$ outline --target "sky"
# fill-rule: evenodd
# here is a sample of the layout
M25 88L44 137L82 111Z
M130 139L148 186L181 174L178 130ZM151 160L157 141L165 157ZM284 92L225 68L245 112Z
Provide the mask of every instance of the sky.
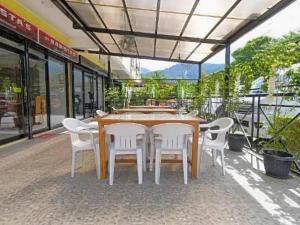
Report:
M300 0L296 0L296 1L286 8L262 24L239 39L231 45L231 50L232 52L238 48L242 47L250 40L258 36L267 35L271 37L277 38L282 36L290 32L295 31L300 31ZM172 62L159 61L147 60L142 59L140 62L141 67L147 68L152 71L164 69L176 64ZM209 63L217 63L224 64L225 51L221 51L216 55L206 62Z

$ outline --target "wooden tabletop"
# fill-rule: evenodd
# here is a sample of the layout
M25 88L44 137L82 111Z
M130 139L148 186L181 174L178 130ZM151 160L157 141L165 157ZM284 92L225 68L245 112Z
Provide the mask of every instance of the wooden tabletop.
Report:
M163 109L163 108L167 109L171 109L171 107L169 106L159 106L150 105L146 106L129 106L130 109L134 109L138 108L139 109L143 108L150 109L157 109L155 108L159 109Z
M166 108L124 108L122 109L118 109L116 112L119 114L124 113L137 112L149 114L150 113L164 113L177 114L178 111L176 109Z

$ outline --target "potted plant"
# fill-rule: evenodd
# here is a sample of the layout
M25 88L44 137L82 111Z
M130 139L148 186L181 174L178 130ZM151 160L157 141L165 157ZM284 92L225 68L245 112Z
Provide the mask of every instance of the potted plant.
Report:
M265 149L264 151L263 149L263 154L264 164L266 175L282 179L287 179L289 176L290 169L293 161L293 155L289 153L272 149Z
M107 105L110 112L111 112L113 107L115 107L116 102L119 98L119 92L118 88L114 87L112 87L110 88L105 90L105 97L106 105Z

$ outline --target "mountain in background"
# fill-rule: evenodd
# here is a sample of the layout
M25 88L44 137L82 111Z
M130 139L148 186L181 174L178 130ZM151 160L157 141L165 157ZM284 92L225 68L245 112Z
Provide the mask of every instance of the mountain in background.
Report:
M178 78L189 79L198 79L198 65L196 64L177 64L170 67L160 71L162 76L163 76L168 79L174 79ZM202 74L208 74L216 72L224 69L224 64L214 64L206 63L202 65ZM141 68L141 73L142 77L150 77L153 71L143 68Z
M149 70L149 69L141 67L141 73L142 75L146 75L147 74L152 72Z

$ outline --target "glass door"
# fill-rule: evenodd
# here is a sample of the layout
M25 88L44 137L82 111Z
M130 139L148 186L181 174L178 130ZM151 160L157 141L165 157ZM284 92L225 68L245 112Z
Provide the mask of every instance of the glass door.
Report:
M24 119L23 89L22 86L22 55L5 49L0 47L0 144L10 140L19 138L24 135L25 127L26 127Z
M30 54L29 63L29 74L31 82L31 103L30 108L31 106L32 126L32 132L34 133L38 131L44 130L48 128L48 122L47 124L48 118L47 108L46 87L46 62L43 54L37 51L30 49L30 53L34 53L36 55Z
M49 74L50 108L50 128L57 127L60 125L67 114L66 97L66 67L65 63L54 58L50 57L49 56L48 64L49 70Z
M73 85L74 91L74 104L75 118L78 119L82 119L83 117L83 74L82 70L80 70L76 68L74 68L74 87Z
M93 116L93 106L94 102L93 85L93 80L91 74L85 73L84 74L84 106L85 116L86 118L89 117Z

